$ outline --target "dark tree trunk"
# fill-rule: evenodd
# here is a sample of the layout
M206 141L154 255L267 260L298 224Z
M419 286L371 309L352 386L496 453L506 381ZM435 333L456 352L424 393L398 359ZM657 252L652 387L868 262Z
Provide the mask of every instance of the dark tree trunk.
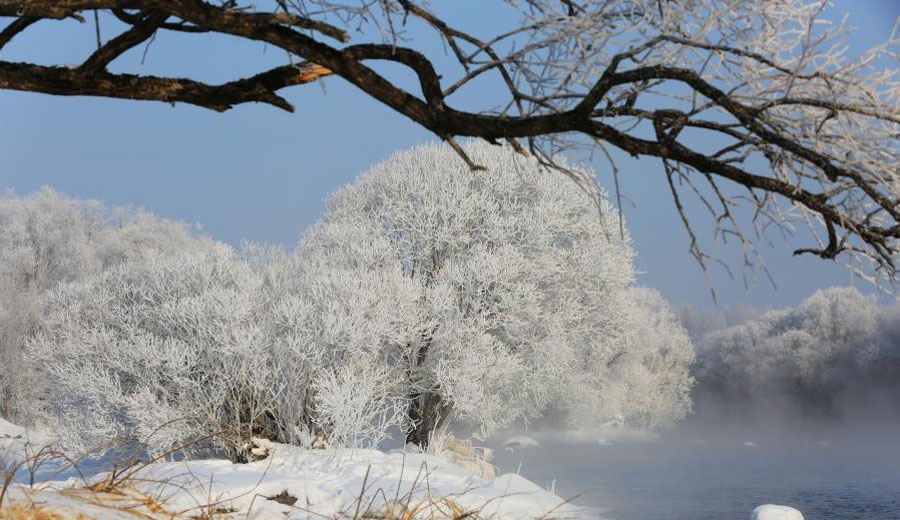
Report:
M451 411L451 405L443 400L439 394L433 393L428 393L423 396L419 395L415 396L410 406L408 414L410 421L410 426L407 432L406 442L414 444L425 450L430 443L432 434L441 428Z

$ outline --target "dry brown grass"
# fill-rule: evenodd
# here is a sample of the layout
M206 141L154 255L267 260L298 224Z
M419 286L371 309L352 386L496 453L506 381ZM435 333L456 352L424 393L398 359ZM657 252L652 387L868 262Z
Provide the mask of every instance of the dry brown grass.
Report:
M59 490L49 489L22 490L7 497L6 504L0 506L0 520L94 520L101 518L148 520L174 519L179 517L167 510L161 501L137 489L124 486L113 491L96 491L90 487L76 487Z
M46 509L40 506L32 504L28 505L24 504L14 504L8 507L0 507L0 519L5 520L62 520L62 517L57 513Z

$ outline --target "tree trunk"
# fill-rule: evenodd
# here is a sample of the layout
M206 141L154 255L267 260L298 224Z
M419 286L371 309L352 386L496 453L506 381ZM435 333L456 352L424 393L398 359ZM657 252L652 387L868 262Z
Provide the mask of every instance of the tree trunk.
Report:
M431 440L433 433L441 428L451 411L451 405L443 400L439 394L433 393L428 393L423 396L419 395L415 396L410 406L408 414L410 421L410 426L407 432L406 442L419 446L422 450L426 450Z

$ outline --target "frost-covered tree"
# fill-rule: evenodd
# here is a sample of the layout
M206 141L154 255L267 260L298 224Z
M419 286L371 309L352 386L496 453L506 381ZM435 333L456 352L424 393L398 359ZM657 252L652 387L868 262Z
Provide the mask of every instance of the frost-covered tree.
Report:
M795 308L773 310L735 326L708 333L701 342L696 370L698 409L711 412L730 411L739 415L787 413L808 418L829 417L849 411L842 406L861 395L886 395L900 388L900 350L891 330L895 329L896 311L892 309L879 310L873 297L864 296L855 288L833 288L818 291Z
M367 352L403 375L403 395L407 400L407 441L425 447L431 434L450 420L466 422L488 433L517 419L534 417L553 406L592 415L597 422L615 419L644 426L657 426L683 414L690 346L681 328L668 314L647 310L661 305L657 299L625 290L633 279L632 252L623 228L602 198L603 207L574 184L561 184L535 160L523 158L511 149L472 142L464 147L466 154L491 169L491 174L477 173L456 162L450 146L426 145L392 156L331 197L321 221L302 239L298 252L301 262L325 273L305 277L322 286L313 289L346 342L362 337L366 346L354 351ZM645 337L631 329L651 314L656 322L644 325ZM669 344L663 337L669 327L680 331Z
M23 340L41 329L40 298L43 292L61 283L81 279L104 269L153 252L164 253L195 250L205 247L206 242L184 224L160 218L144 211L121 208L110 209L95 201L84 201L68 198L49 188L45 188L22 198L9 192L0 198L0 415L24 421L29 419L22 403L32 406L34 394L42 387L23 361Z

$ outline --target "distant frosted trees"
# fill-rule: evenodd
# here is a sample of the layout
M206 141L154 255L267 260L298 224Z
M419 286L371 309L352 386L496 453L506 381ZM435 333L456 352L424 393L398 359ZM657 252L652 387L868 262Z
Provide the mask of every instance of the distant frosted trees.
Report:
M745 415L751 413L774 414L787 413L809 417L826 417L841 413L857 413L844 406L852 400L855 407L873 408L885 405L897 408L895 399L883 400L885 396L900 389L900 337L896 336L897 308L880 309L873 298L864 296L855 288L832 288L815 292L797 307L770 311L741 324L708 333L701 343L696 374L698 409L711 411L731 409ZM861 399L865 395L872 399Z
M201 438L236 459L246 459L253 436L305 446L374 446L399 429L406 441L425 447L433 433L452 423L474 427L477 435L552 412L572 427L626 426L652 429L670 424L688 413L692 346L681 324L656 292L633 287L633 252L605 198L599 202L572 183L560 186L537 162L500 147L473 143L465 151L492 170L490 175L473 172L455 160L453 150L432 144L396 154L332 196L321 220L309 229L293 254L255 245L239 253L222 244L189 242L166 252L119 230L103 251L91 276L76 276L46 292L40 330L26 336L29 362L50 381L42 397L51 421L67 434L69 445L85 447L113 441L142 441L155 453Z

